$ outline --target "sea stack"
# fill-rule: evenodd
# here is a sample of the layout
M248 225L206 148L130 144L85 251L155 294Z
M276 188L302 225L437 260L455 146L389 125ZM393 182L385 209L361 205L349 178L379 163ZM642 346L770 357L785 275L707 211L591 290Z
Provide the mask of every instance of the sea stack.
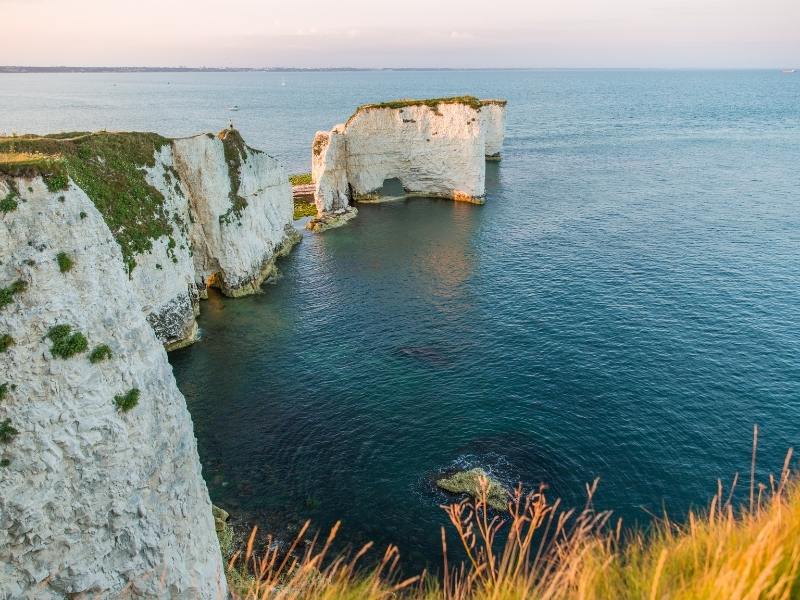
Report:
M318 214L309 224L309 228L319 231L342 224L355 215L354 203L379 200L385 184L398 182L407 196L439 197L479 204L484 203L485 185L485 160L499 160L503 140L506 100L481 100L470 96L422 100L404 100L360 106L345 124L336 125L331 131L317 132L312 147L312 174L315 185L315 198Z

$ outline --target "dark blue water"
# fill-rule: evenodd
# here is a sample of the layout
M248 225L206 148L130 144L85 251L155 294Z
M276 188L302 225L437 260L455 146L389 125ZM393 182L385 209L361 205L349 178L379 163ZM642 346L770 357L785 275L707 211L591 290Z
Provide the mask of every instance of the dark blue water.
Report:
M532 487L544 482L570 505L582 502L585 481L601 478L597 503L636 523L665 508L677 516L713 495L717 479L748 472L753 424L761 425L760 474L779 469L787 449L800 443L800 77L770 72L564 72L110 75L0 77L0 129L142 128L177 134L221 127L227 105L240 104L235 123L258 145L281 157L292 171L305 170L312 132L343 121L360 101L460 93L509 98L508 135L501 164L488 166L487 204L478 206L423 200L364 207L351 226L310 236L280 265L284 276L258 296L235 300L213 297L201 307L202 342L170 356L192 415L212 499L280 534L308 517L323 527L342 518L346 541L396 542L411 565L438 557L441 495L429 483L435 473L461 465L487 467L503 480ZM100 88L115 90L103 101L92 95ZM59 113L43 108L61 101L69 107Z

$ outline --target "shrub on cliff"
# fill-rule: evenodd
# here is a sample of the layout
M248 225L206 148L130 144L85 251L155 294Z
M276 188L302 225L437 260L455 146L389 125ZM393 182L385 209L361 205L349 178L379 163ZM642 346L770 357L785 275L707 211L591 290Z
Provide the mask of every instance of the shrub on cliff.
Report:
M118 409L122 412L126 412L135 407L138 403L140 395L140 391L136 388L133 388L126 393L114 396L114 401Z
M9 286L0 289L0 310L13 302L13 297L17 294L24 292L27 288L27 283L21 280L17 280Z
M0 353L7 351L9 348L15 344L15 342L12 336L8 334L0 335Z
M0 212L7 213L12 211L16 209L18 205L16 199L16 195L12 189L0 202Z
M56 259L61 273L65 273L71 270L74 265L74 261L72 259L67 253L63 252L58 252Z
M0 422L0 443L7 444L11 442L18 434L18 430L13 427L9 418L6 418L4 421Z
M112 358L112 353L111 349L107 344L103 344L95 347L90 354L89 359L92 364L93 364Z
M78 354L86 351L88 347L88 342L85 336L79 332L72 332L71 326L63 324L51 327L46 336L53 342L51 349L52 355L59 358L66 359Z

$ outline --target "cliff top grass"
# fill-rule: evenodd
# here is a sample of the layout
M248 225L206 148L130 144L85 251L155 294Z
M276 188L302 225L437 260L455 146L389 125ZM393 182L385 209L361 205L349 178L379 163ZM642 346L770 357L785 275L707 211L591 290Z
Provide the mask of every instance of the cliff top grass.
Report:
M293 174L289 176L289 181L292 186L301 185L306 185L313 184L312 173L302 173L300 174Z
M31 135L0 137L0 177L42 177L51 192L67 189L71 178L83 190L99 209L121 248L128 273L135 267L135 255L151 250L153 240L172 233L172 227L164 206L164 196L146 181L144 167L155 166L155 153L171 141L154 133L136 132L121 133L103 132L92 133L73 132L44 136Z
M460 104L468 106L478 111L482 106L493 104L504 106L508 103L504 100L494 99L482 100L476 97L469 95L463 96L459 96L423 99L401 99L377 103L364 104L359 106L347 122L349 124L351 120L361 112L373 109L399 109L418 106L426 106L437 112L440 104Z

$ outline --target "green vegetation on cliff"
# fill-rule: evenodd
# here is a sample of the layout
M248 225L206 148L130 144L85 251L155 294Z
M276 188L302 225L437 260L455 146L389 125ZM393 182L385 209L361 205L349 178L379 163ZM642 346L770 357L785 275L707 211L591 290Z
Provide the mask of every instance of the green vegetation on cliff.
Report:
M9 348L15 344L14 338L9 334L2 334L0 337L0 353L7 351Z
M0 422L0 443L6 444L10 443L19 432L19 431L12 426L10 419L6 418L4 421Z
M240 219L242 213L248 204L246 199L238 194L241 183L241 165L247 157L249 152L257 152L248 147L237 130L229 128L221 131L218 135L223 144L225 160L228 170L231 187L229 193L231 208L224 214L219 217L220 223L228 224Z
M114 396L114 402L119 410L122 412L126 412L134 408L138 403L140 395L140 391L136 388L133 388L126 393Z
M40 136L27 135L0 138L0 176L13 177L42 177L50 191L67 190L70 178L86 193L100 211L122 250L127 272L131 272L135 266L135 255L151 250L153 240L172 233L172 225L164 207L164 196L146 181L144 167L155 166L155 153L170 141L154 133L75 133Z
M58 252L56 259L61 273L65 273L69 271L73 268L74 264L73 260L67 253L63 252Z
M86 351L88 347L88 342L85 336L80 332L73 332L70 325L62 324L51 327L46 336L52 341L51 353L55 357L66 359Z
M27 282L20 280L18 280L8 286L0 289L0 310L13 302L13 297L17 294L21 293L27 289Z
M476 97L469 95L459 96L423 99L401 99L377 103L371 103L360 105L352 116L347 121L348 125L359 113L374 109L401 109L410 107L425 106L432 109L434 113L439 114L439 106L443 104L459 104L471 107L476 110L480 110L482 106L492 105L505 106L508 101L499 99L492 99L482 100ZM318 153L315 147L315 154L319 154Z
M415 106L426 106L435 110L442 104L462 104L478 110L481 108L482 104L481 100L473 96L467 95L460 96L424 99L401 99L379 103L374 103L361 105L357 108L356 112L364 110L385 108L394 109L398 109Z
M289 176L289 181L292 186L303 185L308 185L313 184L312 173L302 173L300 174L293 174Z
M92 364L93 364L112 358L112 353L111 349L107 344L103 344L95 347L90 354L89 359Z

